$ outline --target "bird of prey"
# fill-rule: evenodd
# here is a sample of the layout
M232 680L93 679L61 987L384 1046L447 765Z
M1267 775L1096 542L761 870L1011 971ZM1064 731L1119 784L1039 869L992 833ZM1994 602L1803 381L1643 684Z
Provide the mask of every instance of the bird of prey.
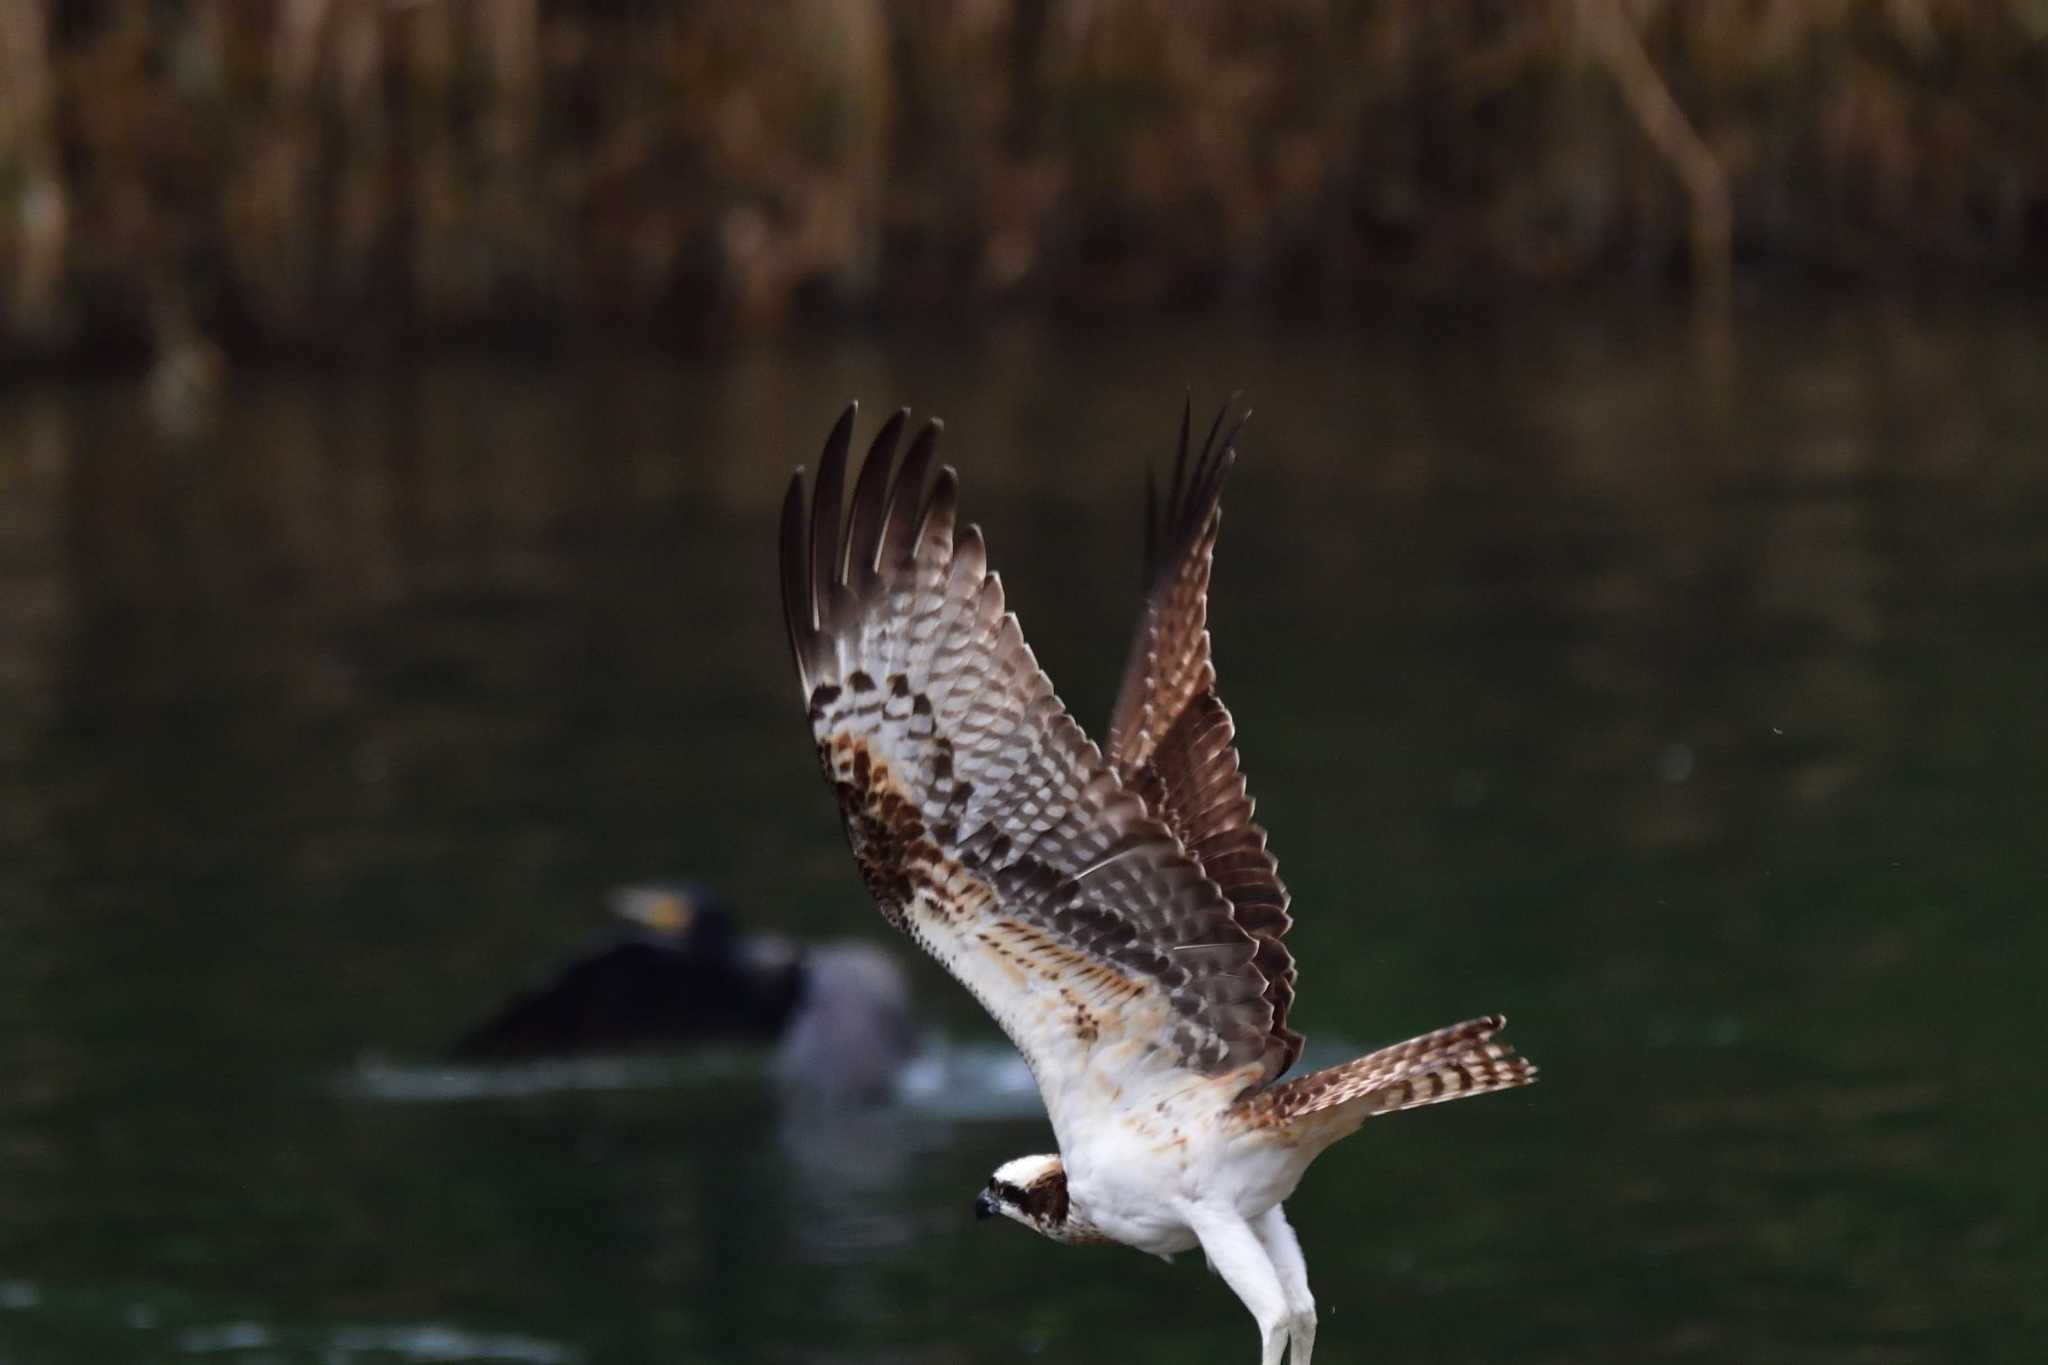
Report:
M1530 1083L1536 1069L1499 1040L1500 1015L1450 1026L1338 1066L1283 1081L1304 1040L1287 1025L1298 974L1286 944L1290 902L1240 772L1232 718L1217 695L1207 627L1207 596L1223 486L1241 424L1217 419L1196 451L1184 409L1177 462L1161 497L1149 482L1144 605L1103 749L1090 741L1059 700L1009 611L977 527L958 522L956 472L934 466L940 423L926 423L897 464L909 417L899 410L876 435L842 511L856 408L849 406L826 440L808 510L799 468L781 510L780 553L784 614L815 747L864 882L881 911L975 995L1031 1065L1060 1149L1003 1163L975 1201L978 1216L1004 1215L1062 1244L1117 1243L1166 1257L1198 1246L1256 1319L1264 1365L1309 1365L1317 1321L1301 1248L1281 1208L1317 1155L1377 1115Z

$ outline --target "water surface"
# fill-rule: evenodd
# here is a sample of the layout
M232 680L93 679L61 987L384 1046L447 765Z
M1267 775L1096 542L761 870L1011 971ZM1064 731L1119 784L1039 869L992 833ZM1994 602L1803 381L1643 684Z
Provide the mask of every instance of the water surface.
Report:
M515 371L464 365L336 380L244 377L210 427L167 433L126 386L12 391L0 413L0 1361L972 1362L1249 1359L1251 1320L1198 1262L1054 1247L971 1218L969 1202L994 1163L1048 1144L1043 1120L1002 1093L1000 1040L961 992L922 963L914 980L933 1033L981 1062L889 1110L818 1125L780 1114L752 1056L557 1084L421 1084L440 1046L594 929L608 883L682 873L725 887L762 928L878 938L808 751L774 604L772 523L783 480L851 395L945 414L950 455L1037 652L1091 728L1107 710L1134 601L1140 469L1164 455L1181 394L1247 389L1258 407L1228 504L1212 624L1254 791L1297 902L1301 1027L1341 1053L1498 1008L1546 1077L1536 1089L1378 1123L1315 1169L1292 1207L1324 1309L1321 1361L2026 1360L2048 1330L2038 1047L2028 1015L2042 961L2048 674L2048 351L2031 317L1764 309L1718 363L1674 319L1605 307L1354 332L1245 323L828 342L707 362L658 357Z

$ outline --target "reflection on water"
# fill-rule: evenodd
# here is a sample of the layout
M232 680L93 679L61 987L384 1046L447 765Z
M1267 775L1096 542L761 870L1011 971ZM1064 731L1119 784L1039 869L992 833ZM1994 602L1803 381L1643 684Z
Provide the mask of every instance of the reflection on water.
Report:
M836 1103L812 1107L785 1097L773 1127L780 1169L776 1179L800 1215L789 1229L794 1252L804 1260L849 1264L916 1245L921 1215L909 1198L918 1166L956 1142L955 1126L962 1122L1031 1122L1043 1114L1034 1082L1020 1055L1005 1042L960 1043L932 1036L898 1075L891 1095L880 1103L850 1108ZM685 1057L588 1057L492 1066L399 1063L380 1058L366 1058L338 1081L337 1091L349 1099L405 1103L531 1100L579 1091L668 1090L678 1104L691 1103L691 1088L738 1080L761 1084L772 1070L766 1051L711 1047Z
M576 1352L552 1343L517 1336L480 1334L436 1323L384 1327L341 1327L322 1334L316 1342L293 1343L265 1325L251 1321L185 1329L175 1340L178 1353L190 1355L240 1355L259 1352L268 1354L297 1345L313 1348L323 1363L362 1360L403 1360L433 1362L506 1362L521 1365L570 1365L581 1358Z
M771 579L774 501L849 393L944 413L966 497L1042 658L1087 722L1105 711L1132 602L1140 466L1165 451L1181 390L1248 389L1257 407L1225 526L1213 625L1255 788L1298 902L1302 1025L1341 1051L1501 1007L1546 1080L1532 1092L1382 1124L1319 1165L1295 1204L1334 1359L2005 1359L2046 1332L2037 1099L2013 1036L2044 950L2039 809L2048 790L2045 346L2030 316L1771 313L1752 322L1727 373L1700 368L1682 324L1612 309L1349 334L1247 326L843 343L708 363L645 360L535 373L460 367L343 381L241 380L206 440L159 440L133 391L22 392L0 403L0 1360L646 1359L731 1361L1240 1360L1253 1334L1199 1267L1051 1247L967 1213L993 1165L1048 1141L1014 1067L965 995L920 966L918 1006L954 1045L914 1066L894 1107L826 1126L780 1111L755 1057L628 1073L447 1072L422 1060L571 941L594 888L677 868L732 892L750 926L812 937L884 932L863 902L796 720Z
M432 1103L533 1098L568 1092L684 1087L737 1079L759 1081L771 1072L765 1051L712 1045L678 1056L595 1056L494 1065L401 1062L382 1057L366 1057L337 1081L336 1090L345 1097L404 1103ZM891 1093L879 1107L901 1109L920 1120L1033 1118L1042 1112L1033 1080L1020 1055L1005 1042L963 1043L935 1037L926 1040L895 1077Z
M440 1103L531 1099L572 1092L670 1088L749 1076L758 1069L750 1055L738 1050L710 1048L689 1056L584 1057L499 1065L410 1064L369 1056L338 1080L335 1088L343 1098L404 1103Z

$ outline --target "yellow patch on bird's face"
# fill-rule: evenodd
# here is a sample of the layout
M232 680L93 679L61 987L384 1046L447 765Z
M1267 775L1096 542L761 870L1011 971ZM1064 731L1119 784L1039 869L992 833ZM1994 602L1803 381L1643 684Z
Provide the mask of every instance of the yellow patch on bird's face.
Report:
M680 896L672 893L665 893L652 899L645 908L643 919L648 926L665 934L679 934L687 927L694 914L694 908Z

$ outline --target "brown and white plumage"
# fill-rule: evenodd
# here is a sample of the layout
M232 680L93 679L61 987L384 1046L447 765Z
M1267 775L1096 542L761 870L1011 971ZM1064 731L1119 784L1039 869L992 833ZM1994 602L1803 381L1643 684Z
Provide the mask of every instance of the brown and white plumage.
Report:
M1110 725L1107 753L1119 776L1161 817L1231 903L1233 919L1256 942L1254 965L1265 981L1265 998L1272 1011L1262 1083L1281 1075L1298 1059L1304 1040L1285 1024L1298 973L1283 939L1291 925L1289 899L1239 769L1233 718L1218 696L1207 627L1208 582L1221 518L1220 498L1244 416L1224 428L1228 408L1219 411L1198 454L1190 460L1190 405L1184 407L1174 471L1163 504L1148 473L1145 596Z
M1033 1066L1056 1124L1090 1086L1246 1072L1262 1065L1273 1018L1251 935L1237 925L1229 902L1170 831L1118 777L1058 701L988 571L979 530L956 525L956 482L951 469L929 472L939 427L926 426L893 479L888 478L906 417L899 412L876 439L855 490L842 542L839 503L853 415L849 409L827 444L806 534L800 484L792 484L783 524L785 607L819 757L834 785L860 870L885 916L917 940L977 994Z
M1459 1026L1284 1084L1303 1042L1287 1025L1297 972L1285 943L1291 906L1241 774L1232 719L1217 695L1207 627L1208 581L1236 428L1218 419L1197 453L1184 412L1179 457L1164 497L1149 498L1145 600L1104 753L1064 710L1008 610L976 527L959 525L954 471L933 467L940 426L927 423L898 464L909 415L898 411L876 437L843 508L854 413L850 406L828 438L808 508L800 470L782 509L781 558L784 611L812 734L863 878L881 910L972 991L1022 1052L1040 1085L1061 1153L1009 1163L983 1194L983 1204L1063 1241L1114 1240L1165 1255L1199 1244L1259 1319L1267 1365L1292 1343L1295 1365L1306 1365L1315 1321L1298 1248L1279 1208L1315 1155L1372 1114L1528 1083L1535 1071L1494 1039L1498 1017Z

